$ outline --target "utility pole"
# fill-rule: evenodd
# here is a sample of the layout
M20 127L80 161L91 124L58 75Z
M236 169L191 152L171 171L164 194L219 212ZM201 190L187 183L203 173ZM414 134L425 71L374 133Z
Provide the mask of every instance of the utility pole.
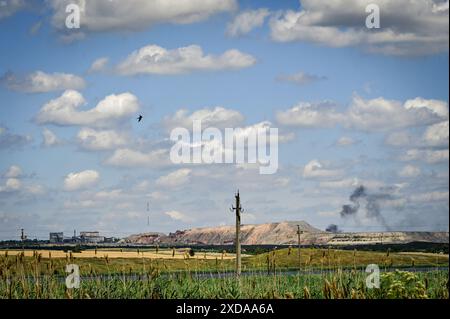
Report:
M235 211L236 213L236 266L236 277L239 278L241 274L241 253L240 236L241 216L241 212L243 212L243 210L240 203L240 199L239 190L235 196L235 206L233 206L230 210L231 212Z
M300 225L297 225L298 244L298 258L299 270L299 274L301 271L301 234L304 232L300 230Z
M22 242L24 242L27 238L28 237L24 234L24 230L22 227L21 232L21 237L20 237Z
M21 228L21 238L20 236L22 243L22 248L24 251L24 245L25 241L27 238L28 237L24 234L24 230L25 229Z

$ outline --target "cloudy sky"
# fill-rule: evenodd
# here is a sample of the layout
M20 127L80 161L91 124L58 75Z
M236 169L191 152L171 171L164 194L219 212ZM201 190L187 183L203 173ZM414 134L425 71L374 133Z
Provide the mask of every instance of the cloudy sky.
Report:
M49 231L98 230L107 235L123 236L144 231L168 232L192 227L232 224L235 216L229 211L235 190L240 189L244 208L243 223L258 223L287 220L304 220L321 229L333 223L345 231L390 230L449 230L449 115L448 111L449 61L449 2L444 0L370 0L380 6L381 29L365 28L367 0L240 1L235 0L172 0L160 1L136 0L59 1L0 0L0 239L18 239L20 228L24 228L29 237L46 239ZM259 127L279 128L279 169L275 175L261 175L254 165L213 164L172 164L169 159L171 128L191 127L193 119L201 119L210 126L253 129ZM66 5L77 2L81 9L80 29L66 28ZM353 202L348 198L360 184L366 188L363 199ZM357 213L341 218L342 205L361 205ZM140 113L145 117L139 124L135 119Z

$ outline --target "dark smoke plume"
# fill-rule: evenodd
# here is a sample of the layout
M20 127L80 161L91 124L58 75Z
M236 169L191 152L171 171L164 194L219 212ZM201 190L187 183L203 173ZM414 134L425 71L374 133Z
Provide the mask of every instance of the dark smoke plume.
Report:
M393 196L389 193L385 193L369 194L366 189L362 184L356 188L350 196L350 200L352 204L343 205L342 209L340 213L341 217L345 218L351 216L355 218L359 218L358 212L359 212L361 207L365 202L366 215L370 218L374 219L381 223L384 227L388 228L384 218L381 213L380 201L393 199Z
M327 232L337 233L341 232L338 227L338 226L334 224L330 224L326 229Z

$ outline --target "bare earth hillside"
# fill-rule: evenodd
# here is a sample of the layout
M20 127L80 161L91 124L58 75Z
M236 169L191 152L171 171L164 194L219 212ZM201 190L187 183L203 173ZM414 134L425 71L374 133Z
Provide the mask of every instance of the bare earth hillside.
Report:
M348 245L355 244L398 243L404 243L420 241L424 242L445 243L449 242L449 232L372 232L350 233L333 233L320 230L303 221L286 221L284 222L249 225L242 225L241 230L241 241L243 245L272 245L295 244L298 242L297 231L297 225L299 225L302 232L301 237L301 241L303 245L316 244ZM217 245L232 244L234 240L235 226L219 226L215 227L196 228L180 231L167 235L159 233L150 233L138 234L127 237L121 242L136 244L172 244L176 245L187 244Z

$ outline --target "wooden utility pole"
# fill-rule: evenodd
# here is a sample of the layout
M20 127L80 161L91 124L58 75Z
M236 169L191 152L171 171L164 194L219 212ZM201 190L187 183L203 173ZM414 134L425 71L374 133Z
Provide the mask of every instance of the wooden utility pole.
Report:
M21 238L20 236L22 244L22 248L24 251L24 245L25 241L27 238L27 237L24 232L24 230L22 227L21 232Z
M297 225L298 231L297 229L298 241L298 258L299 270L299 274L301 271L301 240L301 235L302 231L300 229L300 225Z
M22 242L26 241L27 239L27 237L24 232L24 230L22 227L21 232L21 237L20 237Z
M241 216L241 212L243 212L243 210L240 203L240 199L239 190L235 196L235 206L234 206L229 210L231 211L235 211L236 213L236 237L235 241L236 247L236 277L240 278L241 272L241 253L240 236Z

